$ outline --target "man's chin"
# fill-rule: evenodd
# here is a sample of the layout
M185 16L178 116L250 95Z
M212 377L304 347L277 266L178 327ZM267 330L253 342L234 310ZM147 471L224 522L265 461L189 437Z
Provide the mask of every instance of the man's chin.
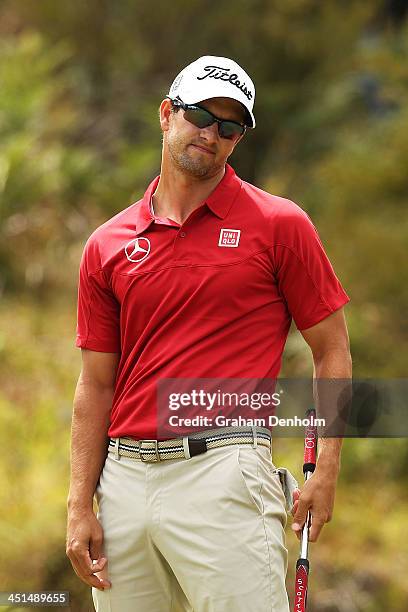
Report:
M214 160L209 161L206 163L202 160L194 159L189 156L182 156L178 161L179 169L190 176L201 177L205 176L213 171L215 167Z

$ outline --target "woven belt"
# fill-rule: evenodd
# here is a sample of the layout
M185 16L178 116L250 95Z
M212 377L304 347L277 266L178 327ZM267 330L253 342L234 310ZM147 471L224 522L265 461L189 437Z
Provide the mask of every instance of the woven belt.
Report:
M251 444L255 447L258 445L270 448L271 444L271 434L268 429L260 427L230 427L204 431L192 434L190 436L161 441L155 440L137 440L127 437L109 439L109 446L108 450L115 453L117 458L123 456L146 462L158 462L163 460L182 459L188 459L212 449L230 445Z

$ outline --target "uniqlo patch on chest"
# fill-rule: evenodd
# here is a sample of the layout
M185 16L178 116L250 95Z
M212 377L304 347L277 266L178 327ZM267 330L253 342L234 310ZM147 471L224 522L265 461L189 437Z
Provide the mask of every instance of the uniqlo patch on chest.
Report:
M220 231L218 246L223 247L238 247L240 238L240 230L234 229L228 229L222 228Z

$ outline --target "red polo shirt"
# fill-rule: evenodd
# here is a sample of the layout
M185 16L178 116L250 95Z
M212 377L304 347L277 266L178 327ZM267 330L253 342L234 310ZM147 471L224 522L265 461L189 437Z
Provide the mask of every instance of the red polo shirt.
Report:
M152 215L150 200L160 177L154 179L141 199L116 215L95 230L86 243L80 266L78 298L78 320L76 346L96 351L121 353L116 382L109 432L110 437L156 438L156 383L163 378L276 378L280 370L282 354L292 318L300 331L313 326L349 301L326 255L316 230L307 213L292 201L272 195L240 179L227 163L224 177L203 204L191 213L182 225Z

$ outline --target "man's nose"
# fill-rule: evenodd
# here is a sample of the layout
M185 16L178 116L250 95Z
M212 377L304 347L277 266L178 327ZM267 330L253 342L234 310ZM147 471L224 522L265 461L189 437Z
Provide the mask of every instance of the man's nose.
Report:
M219 136L218 129L218 124L215 122L211 125L201 129L200 132L200 136L201 136L209 143L214 143L218 140Z

